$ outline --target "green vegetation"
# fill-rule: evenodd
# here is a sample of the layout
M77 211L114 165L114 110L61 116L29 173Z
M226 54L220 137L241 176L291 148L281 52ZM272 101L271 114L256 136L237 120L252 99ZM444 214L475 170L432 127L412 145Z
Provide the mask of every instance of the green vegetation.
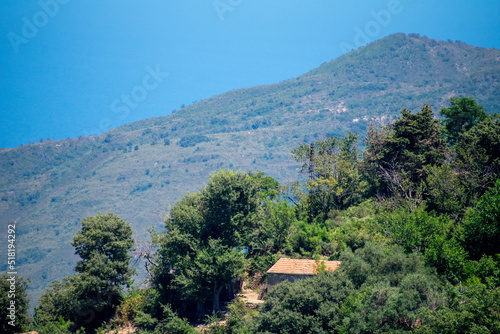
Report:
M442 108L440 112L445 118L443 122L444 127L448 141L452 145L457 142L459 134L470 129L479 122L486 119L487 115L482 106L479 106L475 100L471 98L460 98L454 97L450 99L451 104L450 108Z
M202 135L189 135L191 136L186 136L181 138L179 142L179 146L184 147L191 147L195 146L200 143L210 141L210 138L207 137Z
M134 270L129 267L131 255L129 253L133 245L131 226L112 213L85 218L82 222L82 228L75 236L72 244L75 248L76 253L82 259L77 263L75 275L64 278L62 282L54 282L40 299L40 307L36 308L36 322L35 327L50 328L50 324L63 319L60 326L67 327L67 321L71 322L70 330L74 331L82 326L87 334L112 317L116 308L120 304L122 285L130 286Z
M296 170L303 163L295 161L289 152L304 142L308 144L331 136L339 140L351 132L364 140L370 123L379 124L396 120L402 107L416 111L426 102L437 112L442 108L454 109L447 103L450 96L473 96L486 112L492 112L500 108L498 72L500 68L499 50L472 47L463 43L438 41L416 35L395 34L331 61L299 77L276 84L235 90L197 102L170 115L136 122L109 131L102 135L30 144L11 149L0 149L0 215L5 224L19 219L19 245L31 255L18 266L25 276L33 279L28 291L33 306L52 281L71 275L79 257L66 255L74 253L70 244L83 218L102 212L112 211L130 223L134 231L134 238L143 241L149 238L147 228L153 226L159 229L164 211L187 192L197 192L207 181L207 176L222 168L262 171L284 184L297 178ZM487 149L479 142L489 134L476 130L468 135L476 140L471 147L466 140L460 152L462 168L469 168L472 178L463 174L452 176L458 181L448 188L429 186L436 193L424 195L435 198L431 204L460 217L466 212L457 212L456 207L469 207L493 182L479 168L483 165L478 160L482 153L474 148ZM429 167L427 181L439 182L446 171L440 167ZM468 189L457 197L447 196L458 189ZM370 192L376 185L364 174ZM145 271L139 266L140 280L146 277ZM466 182L473 183L472 187L455 187ZM473 123L482 120L479 114L473 117ZM361 140L358 144L361 149L366 144ZM352 198L352 204L360 199Z
M340 57L300 77L272 85L235 90L186 107L172 115L132 123L99 136L58 141L47 140L12 149L0 149L0 214L5 222L19 220L16 247L24 251L17 268L33 280L26 289L34 305L40 299L32 327L42 333L67 333L82 330L99 332L133 323L143 333L192 332L192 322L207 317L212 320L226 318L226 325L219 323L206 330L213 333L284 332L412 332L498 332L498 288L500 284L499 234L500 116L489 114L500 109L498 92L499 51L431 40L417 35L396 34ZM309 281L275 287L262 309L249 311L234 297L233 284L242 280L265 282L265 271L280 257L344 260L338 272L321 274ZM124 291L122 287L131 284L130 255L132 236L130 227L115 215L96 215L110 210L131 223L138 245L149 245L142 254L148 265L136 283L150 275L148 289ZM441 109L441 120L436 120L431 107ZM338 286L338 296L325 290ZM308 148L315 143L314 162ZM79 231L81 220L90 226ZM72 255L71 238L78 256ZM263 170L246 173L232 170ZM117 229L99 229L109 224ZM148 228L156 228L151 239Z
M473 259L479 259L484 256L495 256L500 253L500 245L498 241L500 238L500 179L497 179L495 186L488 189L474 208L470 208L464 220L464 243L467 251Z
M172 207L161 230L151 230L151 242L139 251L145 259L150 285L143 289L132 288L125 294L120 287L131 284L130 251L133 245L130 226L113 214L85 218L72 243L81 259L76 266L76 274L52 285L40 299L32 327L42 333L72 332L101 333L127 325L134 325L141 334L195 333L194 324L206 323L205 333L443 333L497 333L500 329L499 297L500 279L500 175L497 146L500 132L498 115L485 116L470 125L470 119L481 109L471 98L451 99L451 106L467 104L478 108L462 109L461 123L454 114L446 113L443 122L436 121L428 104L415 114L405 109L394 123L370 130L361 154L357 148L359 139L353 132L341 138L316 139L314 153L308 144L300 144L290 152L308 175L305 181L294 181L285 186L261 172L245 172L222 169L211 175L207 184L195 193L188 193ZM282 256L288 257L338 260L343 262L335 272L326 272L324 264L313 277L292 283L285 281L271 288L264 297L265 301L257 310L248 309L245 302L235 297L235 282L257 281L258 285L266 281L266 271ZM474 165L465 166L463 151L482 148ZM454 127L460 129L447 146L449 118L455 118Z
M158 264L154 269L153 281L160 293L166 296L165 290L176 291L179 295L177 300L171 300L171 303L182 303L184 307L196 306L198 320L206 314L205 305L211 302L211 311L220 312L220 292L237 277L244 273L245 259L242 249L249 246L258 229L261 215L259 201L263 192L269 192L272 185L267 183L268 179L262 179L260 174L256 176L226 170L222 170L211 176L208 185L199 192L187 195L173 207L165 222L167 234L154 234L155 242L159 248L156 261ZM171 282L170 286L166 287L164 282Z
M29 319L28 308L29 302L26 290L28 283L26 280L16 275L11 275L6 273L0 274L0 333L11 334L22 332L27 329L29 324Z
M306 183L306 188L309 194L309 201L314 201L313 205L315 212L322 212L325 217L332 209L343 209L356 204L360 201L367 185L366 181L362 180L358 167L360 160L360 155L358 151L358 136L350 132L342 140L331 136L325 140L320 140L315 143L315 152L312 154L310 148L305 143L292 151L295 160L302 163L302 167L301 172L305 173L309 172L313 176Z
M255 318L253 331L260 333L362 333L409 331L418 324L417 311L423 307L435 307L436 295L442 284L430 268L426 267L421 256L414 254L406 255L400 247L385 248L381 245L368 243L354 253L349 249L339 255L343 265L334 273L327 272L292 284L288 283L280 284L270 292L261 311Z

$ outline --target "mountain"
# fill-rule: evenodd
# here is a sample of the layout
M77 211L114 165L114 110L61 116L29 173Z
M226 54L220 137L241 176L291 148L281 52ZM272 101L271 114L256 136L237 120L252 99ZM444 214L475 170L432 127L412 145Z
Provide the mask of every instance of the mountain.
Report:
M110 130L102 135L30 144L10 149L0 149L0 225L5 232L8 224L17 221L16 235L17 267L20 275L31 278L30 297L35 301L51 281L73 274L76 257L70 243L84 217L102 212L112 212L131 223L138 242L148 239L148 228L161 226L163 218L172 204L187 191L196 191L206 183L210 173L221 168L263 171L284 183L297 179L298 164L290 158L290 149L302 142L311 142L326 135L344 136L349 130L364 135L369 122L386 122L397 117L401 109L419 110L424 103L430 104L436 113L441 107L448 106L451 96L472 96L490 113L500 111L500 50L474 47L461 42L439 41L413 34L395 34L339 57L297 78L275 84L235 90L203 100L166 116L143 120ZM6 252L6 233L2 233L2 252Z

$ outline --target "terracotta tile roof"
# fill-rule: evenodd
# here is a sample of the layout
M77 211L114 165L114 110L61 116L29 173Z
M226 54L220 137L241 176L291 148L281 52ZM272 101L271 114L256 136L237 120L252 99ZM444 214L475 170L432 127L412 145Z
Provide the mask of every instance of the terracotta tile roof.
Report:
M335 271L341 263L341 261L317 261L308 259L298 259L280 258L266 273L284 274L301 275L314 275L318 273L317 267L323 262L325 266L327 271Z

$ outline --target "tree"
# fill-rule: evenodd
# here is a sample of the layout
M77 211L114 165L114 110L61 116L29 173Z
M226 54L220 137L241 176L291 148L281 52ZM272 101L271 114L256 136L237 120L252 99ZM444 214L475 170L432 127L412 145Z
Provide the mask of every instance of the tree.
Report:
M455 146L455 153L456 157L453 163L456 172L462 186L466 190L467 202L467 206L471 206L479 198L483 195L486 190L493 185L496 179L500 177L500 115L496 114L488 117L483 121L478 123L467 131L460 133L458 142Z
M258 187L267 189L259 179L245 173L226 170L222 170L211 176L208 185L199 192L187 195L173 206L169 216L165 219L166 234L154 236L158 247L155 274L158 287L168 281L179 288L183 300L197 303L198 318L202 317L204 312L203 307L208 301L212 301L212 310L219 312L219 297L221 289L230 283L244 271L244 256L241 251L252 243L251 236L255 234L260 224L260 202L262 194Z
M69 334L74 333L70 329L72 326L72 322L64 320L61 316L56 321L48 322L43 323L38 320L37 322L37 314L35 314L35 324L37 329L36 333L41 334ZM77 330L76 333L78 334L82 334L85 332L82 330Z
M374 196L383 190L382 184L382 180L380 176L381 171L379 166L385 150L385 146L389 139L392 130L390 126L385 126L377 127L372 123L370 123L367 132L366 138L364 139L365 147L362 160L360 164L360 170L364 180L368 180L368 187L367 192L370 196Z
M165 333L174 334L194 334L198 333L195 329L190 326L186 319L182 319L168 306L162 306L163 312L162 319L163 320L159 322L154 331L153 334L161 334Z
M363 169L366 174L378 175L378 181L379 187L376 191L381 198L393 197L396 207L402 203L409 203L413 209L425 199L424 186L431 166L440 166L445 160L446 147L438 121L434 119L432 110L429 105L424 105L420 112L413 114L404 108L401 112L401 117L391 125L378 130L372 130L368 133L367 146L363 161Z
M42 333L44 328L49 328L53 327L55 323L62 319L62 323L70 322L68 327L74 330L78 327L74 321L80 310L77 295L78 297L78 291L76 286L72 284L72 280L75 276L63 278L62 282L55 281L50 284L50 288L46 289L46 291L39 299L39 307L35 307L34 328Z
M28 284L26 280L16 275L8 275L7 273L3 273L0 277L0 332L5 334L18 333L26 330L29 323L29 317L28 310L29 302L26 291Z
M295 161L302 163L301 173L312 173L312 178L308 179L306 183L309 199L315 208L316 214L322 213L325 218L332 208L342 209L355 204L361 199L367 184L361 177L358 167L360 160L360 155L357 148L358 139L357 134L350 133L341 139L334 137L329 137L324 140L318 140L315 144L315 152L312 158L311 151L307 144L303 144L291 151Z
M424 105L419 113L413 114L404 108L401 112L402 116L392 125L392 135L384 153L384 158L381 162L386 164L393 161L400 166L402 170L408 171L408 176L411 182L417 183L419 179L426 177L425 166L429 165L433 166L442 164L445 158L446 147L441 135L441 130L437 120L434 119L432 110L429 105Z
M75 235L72 244L75 248L75 253L81 257L75 269L77 273L73 276L64 278L62 282L54 282L51 287L40 299L40 307L38 311L41 320L40 325L51 321L55 321L60 317L73 323L72 330L83 326L89 330L96 328L113 315L116 308L120 302L122 286L131 286L131 277L136 271L129 266L131 257L129 253L132 249L134 242L130 225L112 213L104 214L99 213L96 217L86 217L82 222L82 229Z
M446 163L440 166L431 166L428 170L428 176L426 182L426 187L428 196L426 203L429 211L433 210L440 214L446 214L453 218L457 222L461 220L467 208L467 199L466 190L462 185L458 175L450 163Z
M353 285L347 276L329 272L325 272L310 278L291 283L287 281L281 283L272 288L259 312L250 325L252 333L292 333L296 334L303 333L333 333L335 328L340 322L340 304L353 292Z
M500 289L492 289L482 284L474 284L465 287L465 292L459 291L458 287L449 287L446 292L446 297L447 303L443 305L436 310L422 309L419 313L422 325L416 328L415 332L420 333L434 333L438 334L445 333L500 333Z
M472 259L478 260L484 255L496 255L500 253L500 179L497 179L495 186L487 190L483 197L480 199L475 208L471 209L467 212L463 226L464 232L463 241Z
M253 246L260 249L264 253L269 251L275 253L283 251L290 246L289 244L292 226L297 222L295 208L284 201L279 200L275 202L267 199L264 204L264 222L258 238L253 242Z
M486 119L487 115L482 106L478 105L476 101L472 98L462 97L464 98L452 97L450 100L450 108L441 108L440 114L445 117L442 122L444 126L448 143L453 145L458 141L460 133L467 131L473 127L476 124Z
M130 252L133 248L134 242L130 225L112 213L104 214L99 213L96 217L86 217L82 222L82 229L78 231L73 240L72 244L75 248L75 253L81 257L81 260L77 262L76 271L88 278L95 277L98 284L111 290L115 291L117 287L125 285L130 286L131 282L131 278L135 271L134 269L130 268L130 261L131 257Z
M259 184L250 175L240 172L236 172L228 170L222 170L210 176L209 184L202 192L202 204L201 211L203 218L203 227L201 237L203 240L214 239L221 239L223 245L233 247L239 247L248 245L250 236L260 222L259 212L260 208Z
M455 223L445 215L436 216L433 212L429 213L424 210L423 206L411 211L407 208L400 208L385 214L380 215L377 219L384 232L393 243L402 247L407 254L416 251L423 255L427 264L431 265L437 269L438 273L445 275L449 279L458 283L463 274L464 268L464 263L467 255L459 241L460 236L455 229Z
M211 293L212 301L212 309L216 312L220 312L220 307L219 303L221 290L232 282L237 277L243 274L245 261L244 256L242 252L222 245L220 240L211 238L206 246L195 251L194 258L184 258L185 261L179 262L179 266L183 269L178 272L176 280L185 294L195 298L201 289Z

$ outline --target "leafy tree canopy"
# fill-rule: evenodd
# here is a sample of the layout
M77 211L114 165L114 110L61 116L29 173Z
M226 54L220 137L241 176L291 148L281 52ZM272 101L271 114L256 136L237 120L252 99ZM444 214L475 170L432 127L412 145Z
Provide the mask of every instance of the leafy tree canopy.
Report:
M310 147L306 144L302 144L295 148L292 152L294 159L302 164L301 173L311 173L312 178L308 179L306 183L309 199L314 207L314 215L322 214L325 218L332 208L345 208L351 205L358 203L367 185L366 181L362 180L358 167L360 159L360 154L358 151L358 135L351 132L341 139L334 137L328 137L324 140L319 140L315 142L315 149L313 157Z
M131 281L131 277L134 273L133 269L129 267L131 257L130 252L134 244L132 237L132 230L130 225L112 213L104 214L99 213L96 217L86 217L81 223L82 229L78 231L73 240L72 244L75 248L75 253L82 258L77 264L76 271L82 274L86 277L93 277L100 280L99 284L106 286L130 285Z
M465 246L473 259L479 259L484 255L495 255L500 254L500 179L498 179L492 188L488 189L477 204L475 208L470 209L467 213L464 223L464 233L463 237Z
M122 285L131 285L131 277L136 271L129 267L131 257L129 253L133 246L132 231L130 225L112 213L99 215L85 218L82 222L82 228L75 236L72 244L75 248L76 254L80 255L81 259L77 264L75 275L64 278L62 282L52 282L51 287L40 299L40 306L37 310L37 326L44 328L50 323L56 322L59 317L72 323L70 330L74 331L82 326L90 332L114 315L115 308L120 302Z
M467 131L460 133L458 142L455 147L456 157L454 165L461 183L468 195L468 206L472 205L474 201L484 194L485 190L493 185L496 179L500 177L500 115L495 114L478 123Z
M478 105L475 99L466 97L459 98L453 96L450 100L450 107L441 109L440 114L445 117L442 122L444 126L447 139L450 144L453 145L457 142L460 133L467 131L473 127L476 124L486 119L487 115L482 106Z
M198 303L198 317L202 316L204 304L211 299L214 311L219 311L219 296L221 289L243 272L244 262L243 248L251 244L250 238L256 231L261 222L261 209L262 189L268 191L273 189L275 182L265 178L240 172L222 170L211 176L208 185L199 192L187 195L174 205L165 222L167 233L157 237L159 248L157 252L158 266L155 271L158 278L170 276L173 284L177 286L181 292L181 299Z
M29 323L29 317L28 310L29 302L26 290L28 286L28 281L16 275L9 275L6 273L0 275L0 333L11 334L18 333L26 330Z
M401 117L391 125L378 130L372 129L368 133L367 144L363 162L364 175L378 175L374 183L379 188L373 190L377 195L384 198L391 197L396 207L403 203L413 203L409 206L415 209L426 197L424 190L426 180L429 173L429 168L433 166L439 166L445 161L446 145L441 132L441 128L437 120L433 119L433 113L430 106L424 105L420 112L413 114L404 108L401 112ZM369 176L372 180L373 176Z

